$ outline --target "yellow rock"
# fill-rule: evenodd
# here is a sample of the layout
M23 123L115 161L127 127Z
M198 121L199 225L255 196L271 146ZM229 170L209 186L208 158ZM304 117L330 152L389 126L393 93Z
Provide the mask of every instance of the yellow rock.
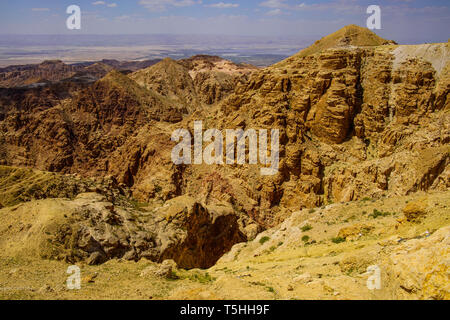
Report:
M403 208L403 212L407 221L412 222L410 221L415 221L426 215L427 205L428 207L428 201L426 197L417 200L409 203Z
M339 232L337 236L348 240L355 240L366 234L372 230L373 228L374 227L363 224L356 224L351 226L342 228Z

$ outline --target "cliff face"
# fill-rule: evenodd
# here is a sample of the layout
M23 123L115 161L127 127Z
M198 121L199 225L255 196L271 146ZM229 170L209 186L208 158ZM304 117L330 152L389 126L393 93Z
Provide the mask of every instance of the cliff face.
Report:
M219 57L209 56L194 56L193 58L176 61L169 58L165 59L161 62L149 68L138 71L129 76L140 85L155 91L163 96L173 100L173 103L184 109L187 114L201 109L202 105L211 105L220 101L233 92L235 85L240 81L245 81L248 74L257 70L256 66L238 65Z
M3 165L32 166L40 169L93 176L113 175L117 180L130 188L137 199L151 203L160 203L181 195L188 195L207 203L228 202L243 215L243 228L266 227L279 223L292 211L305 207L317 207L328 203L406 194L421 190L445 190L449 188L449 152L450 128L448 91L450 86L449 63L449 44L398 46L374 36L367 30L352 26L323 39L309 48L273 66L260 70L245 66L238 66L215 57L197 57L180 61L166 60L127 76L115 72L95 83L79 89L68 89L64 95L56 94L50 87L19 92L15 89L6 90L2 96L0 148ZM170 153L174 145L170 140L171 133L178 128L192 129L194 120L203 120L205 128L230 129L280 129L280 170L276 176L262 177L257 166L175 166L171 161ZM21 111L26 100L27 112Z
M60 81L56 79L37 86L0 89L0 257L18 257L17 261L32 261L26 267L38 265L53 270L54 265L44 259L85 262L94 266L110 260L102 273L113 276L146 262L129 265L123 260L164 262L162 266L140 267L138 274L161 286L177 279L201 279L205 287L217 277L217 282L210 286L213 294L197 291L185 282L169 293L165 287L163 297L186 298L213 296L224 298L315 298L371 299L376 296L367 288L364 273L369 265L382 268L383 288L376 298L448 299L447 272L450 174L450 43L409 46L396 45L356 26L350 26L317 42L312 46L281 62L261 70L214 57L200 56L178 61L168 59L128 74L113 69L97 81ZM278 129L280 133L280 163L278 174L262 177L259 165L175 165L171 160L172 134L177 128L193 131L194 121L203 121L203 129ZM9 274L0 274L0 280L7 284L22 274L35 276L36 272L11 271L10 259L0 259ZM198 271L180 271L168 258L184 269L209 268L213 276L199 276ZM98 72L103 66L89 65ZM133 281L145 287L147 281Z
M270 225L279 221L274 212L278 211L281 219L285 213L283 208L295 209L320 206L332 202L341 202L394 195L404 195L421 190L446 190L449 186L449 77L448 73L449 59L448 44L417 46L398 46L346 47L332 48L309 55L298 55L251 75L248 81L238 85L234 93L211 112L193 116L198 120L209 117L208 127L225 128L279 128L281 132L281 164L279 174L273 177L260 177L250 168L216 168L210 175L218 175L222 179L208 179L209 197L223 198L222 185L238 185L228 189L230 198L241 205L245 212L261 223ZM199 185L185 191L198 189ZM200 167L191 170L201 172ZM191 122L184 127L193 127Z

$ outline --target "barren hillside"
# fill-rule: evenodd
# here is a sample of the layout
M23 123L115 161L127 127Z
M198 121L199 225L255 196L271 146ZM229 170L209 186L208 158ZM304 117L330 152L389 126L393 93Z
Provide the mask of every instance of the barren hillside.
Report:
M218 57L198 56L183 60L167 59L131 73L112 70L94 82L50 82L37 86L0 89L0 244L1 284L14 282L35 288L23 297L75 297L61 286L64 270L44 279L40 273L25 277L34 264L46 271L76 263L95 278L85 279L84 298L93 297L212 299L449 299L448 275L450 199L450 56L449 43L406 46L382 39L367 29L349 25L290 58L263 69L233 63ZM279 129L280 163L277 175L262 176L259 165L175 165L171 159L173 131L180 129L194 130L194 121L202 121L204 129ZM380 266L385 281L383 289L375 294L367 289L365 272L370 265ZM30 72L30 83L47 74L40 68L22 72L11 80L27 83L21 76ZM1 297L13 298L15 293L1 292ZM111 276L117 279L114 285L106 287ZM70 75L73 71L57 64ZM42 280L49 286L40 289Z

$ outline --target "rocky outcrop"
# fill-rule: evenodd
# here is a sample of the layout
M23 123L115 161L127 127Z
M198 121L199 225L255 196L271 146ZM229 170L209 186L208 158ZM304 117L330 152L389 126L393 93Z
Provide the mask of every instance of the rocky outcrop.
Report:
M194 85L199 98L201 102L210 105L214 104L219 102L231 94L238 83L246 81L248 75L258 70L256 67L245 64L236 64L230 61L214 56L197 55L191 58L180 60L179 63L185 66L189 71L190 76L194 81Z
M205 207L192 198L184 196L172 199L156 211L159 218L157 222L161 231L158 234L156 241L161 247L158 260L172 259L182 268L208 268L214 265L218 259L231 249L234 244L245 241L245 237L239 229L237 218L234 211L231 207L223 206L209 206Z
M133 62L123 62L115 60L103 60L99 62L72 64L66 64L59 60L49 60L40 64L32 65L8 66L10 67L0 68L0 87L8 88L17 87L35 87L44 86L62 81L69 82L82 82L89 83L98 80L113 70L128 72L146 68L158 62L160 60L149 60Z
M280 128L283 158L279 175L271 179L255 178L267 189L263 192L255 191L254 198L259 204L260 215L265 208L306 206L313 207L332 202L350 201L367 197L379 197L391 194L406 194L417 191L438 188L445 189L449 155L447 146L448 142L447 113L441 111L447 108L448 81L445 69L436 72L431 61L411 57L400 63L392 51L394 47L384 46L371 48L332 48L312 54L296 56L252 75L248 82L237 86L234 94L221 104L221 108L217 115L217 127L272 128ZM449 57L445 50L440 50L441 60L448 61Z
M4 207L8 207L16 205L23 202L28 202L36 200L52 198L63 198L74 199L78 194L90 192L95 192L101 195L106 199L116 205L126 205L130 199L130 191L117 183L116 179L111 176L107 176L97 179L85 179L77 175L62 175L54 173L40 171L28 168L20 168L0 166L0 203Z
M370 47L388 45L396 45L395 41L383 39L368 29L355 25L349 25L317 41L309 47L301 51L294 57L298 56L302 57L324 51L331 48L354 47Z
M30 221L27 228L20 228L20 224L8 229L7 223L2 224L0 232L5 235L0 242L0 246L4 247L13 240L21 245L14 247L14 254L33 254L48 259L66 260L70 262L85 261L90 264L100 264L115 258L137 261L144 258L157 262L173 259L180 268L188 269L197 268L209 268L236 243L246 241L239 229L237 217L231 208L223 207L207 207L188 197L174 198L156 211L137 210L133 207L117 206L98 193L80 193L74 200L50 199L25 203L12 210L6 207L1 216L6 219L18 219L22 222Z
M219 102L232 93L237 82L239 82L241 77L245 77L258 68L246 65L238 65L219 57L209 56L195 56L191 58L177 61L167 58L155 65L143 70L138 71L130 75L137 83L162 95L173 100L175 105L180 105L189 113L199 110L203 104L210 105Z
M252 70L215 57L199 57L178 61L168 59L127 76L113 72L103 79L78 91L58 95L49 89L11 94L2 100L5 106L0 115L0 154L4 155L3 163L11 165L25 165L58 172L76 172L92 176L113 175L119 183L127 185L139 200L159 205L175 197L186 195L212 203L226 201L249 219L242 224L265 228L277 224L293 211L306 207L318 207L328 203L406 194L418 191L445 190L449 187L449 145L450 138L448 94L450 87L448 44L398 46L387 42L365 29L352 26L342 30L294 56L263 70ZM174 145L170 138L175 128L192 129L194 120L204 120L205 128L230 129L280 129L280 168L277 176L259 176L255 165L233 166L176 166L171 161L170 153ZM25 102L27 113L19 113L20 104L16 99Z
M450 268L448 259L450 252L450 227L446 227L441 229L426 239L415 239L406 242L394 250L386 260L384 265L387 269L387 275L392 279L395 284L392 289L397 293L397 299L447 300L450 299L450 285L448 279L448 275Z
M96 175L109 170L108 158L119 147L140 127L154 121L179 122L182 118L182 111L172 107L163 97L140 86L123 74L113 71L101 80L87 87L83 86L74 91L57 91L59 86L33 90L33 92L25 92L15 89L6 90L4 99L5 105L0 126L2 130L0 141L4 147L3 164L31 166L42 170ZM23 104L19 101L30 102Z
M170 58L167 58L153 66L143 70L137 71L129 76L140 85L146 88L156 92L164 97L173 101L173 105L184 111L185 114L191 113L199 108L199 103L193 82L193 80L189 74L188 69Z
M199 95L201 102L210 105L220 102L222 100L232 93L234 90L235 85L239 77L232 76L225 73L217 72L200 72L195 75L194 84Z

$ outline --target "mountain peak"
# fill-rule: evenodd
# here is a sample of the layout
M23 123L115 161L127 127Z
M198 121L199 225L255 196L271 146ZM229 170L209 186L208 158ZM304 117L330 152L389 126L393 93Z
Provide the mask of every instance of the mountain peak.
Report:
M39 65L54 65L58 64L60 65L64 65L63 61L55 59L56 60L45 60Z
M363 47L368 46L377 46L389 44L397 44L393 41L387 40L380 37L369 29L352 24L346 26L335 32L317 41L313 45L299 52L300 56L305 56L326 50L331 48L335 48L353 46Z

